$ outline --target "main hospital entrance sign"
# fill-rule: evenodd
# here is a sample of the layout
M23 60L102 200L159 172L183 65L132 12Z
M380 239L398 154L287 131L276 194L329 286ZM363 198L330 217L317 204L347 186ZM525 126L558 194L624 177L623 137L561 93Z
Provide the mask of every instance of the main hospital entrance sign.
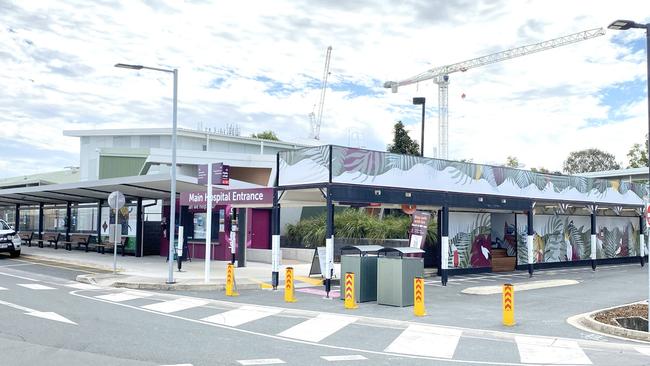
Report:
M220 205L249 205L253 206L264 205L273 205L273 188L256 188L254 189L242 189L220 190L213 190L212 197L213 206ZM180 204L183 206L189 206L190 209L205 209L207 205L207 191L201 191L199 192L182 192L180 196Z

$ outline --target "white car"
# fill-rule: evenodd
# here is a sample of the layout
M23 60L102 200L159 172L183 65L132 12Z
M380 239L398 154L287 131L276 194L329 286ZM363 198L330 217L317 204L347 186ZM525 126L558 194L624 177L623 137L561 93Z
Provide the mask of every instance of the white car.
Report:
M21 248L21 241L20 237L16 232L16 230L4 221L0 219L0 252L9 252L10 256L13 258L20 256Z

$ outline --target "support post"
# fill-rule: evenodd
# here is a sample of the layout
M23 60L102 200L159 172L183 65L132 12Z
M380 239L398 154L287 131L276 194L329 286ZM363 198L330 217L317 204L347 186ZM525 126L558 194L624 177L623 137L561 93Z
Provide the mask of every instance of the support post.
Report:
M534 263L534 209L532 206L527 213L527 241L528 263L528 269L529 277L532 278L534 271L533 265Z
M134 253L135 257L142 257L144 252L143 245L143 226L144 216L142 204L142 198L137 198L136 213L136 232L135 245L135 249Z
M645 253L644 222L644 217L642 214L639 218L639 257L641 266L643 267L645 263L644 258Z
M103 201L101 198L97 203L97 209L96 226L97 224L96 231L96 244L101 244L101 240L102 222L101 223L102 216L101 214Z
M44 223L44 205L43 203L39 203L39 230L38 228L39 234L39 239L41 240L43 239Z
M212 163L208 163L207 172L207 181L206 194L207 198L206 202L206 228L205 243L204 276L204 283L209 283L211 275L211 250L212 248L211 244L212 238L212 212L213 208L212 183Z
M279 271L281 263L280 233L280 207L278 193L276 188L273 193L272 227L272 241L271 245L272 255L272 284L273 290L277 290L279 279Z
M448 274L449 252L449 208L448 206L442 206L441 223L441 269L441 281L443 286L446 286L448 281Z
M20 228L20 204L16 204L15 207L15 224L14 228L16 232L18 232Z
M595 271L596 269L597 250L596 235L597 231L596 220L596 210L594 209L591 214L591 230L590 245L591 251L590 255L592 270Z
M71 206L71 202L69 200L66 204L66 231L65 235L66 237L66 241L70 241L70 234L72 222Z
M331 290L331 280L333 276L334 268L333 261L334 263L334 206L332 202L331 192L328 186L327 199L327 209L326 232L326 257L325 280L325 284L326 298L329 298L329 294Z
M246 267L246 245L248 238L248 222L247 224L248 216L248 208L239 208L238 221L238 226L239 230L237 234L238 238L237 244L237 267Z

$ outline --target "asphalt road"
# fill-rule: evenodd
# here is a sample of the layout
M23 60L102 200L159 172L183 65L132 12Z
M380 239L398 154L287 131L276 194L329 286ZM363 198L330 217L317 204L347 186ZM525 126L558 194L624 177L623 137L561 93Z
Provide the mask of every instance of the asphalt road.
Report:
M460 365L588 364L605 365L650 365L650 346L606 338L580 331L566 324L566 315L572 315L605 305L639 300L647 288L647 272L638 266L626 266L590 273L586 270L546 273L547 277L580 278L580 284L558 288L525 291L516 294L516 318L519 325L507 329L500 325L500 313L494 310L495 303L500 303L500 295L477 296L460 293L464 287L500 283L506 277L480 276L452 279L447 289L431 284L427 288L427 317L413 318L411 308L396 308L367 303L352 311L344 311L341 300L324 300L317 294L298 292L298 303L284 304L281 292L262 290L241 291L240 297L226 298L223 293L161 293L99 288L74 282L76 275L94 271L86 268L0 257L0 365L242 365L282 363L297 365Z

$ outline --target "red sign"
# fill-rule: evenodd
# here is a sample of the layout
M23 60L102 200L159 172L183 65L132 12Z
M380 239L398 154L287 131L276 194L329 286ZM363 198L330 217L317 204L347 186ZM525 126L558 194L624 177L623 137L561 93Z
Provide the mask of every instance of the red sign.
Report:
M650 204L647 204L646 207L646 223L650 228Z
M212 163L212 185L229 185L229 178L230 166L222 163ZM198 166L198 184L207 184L208 164L202 164Z
M268 205L273 204L273 188L256 188L254 189L240 189L218 190L213 190L212 203L213 201L213 207L219 205ZM180 202L182 206L189 206L190 209L205 209L207 206L207 198L206 191L198 192L182 192L180 196Z

